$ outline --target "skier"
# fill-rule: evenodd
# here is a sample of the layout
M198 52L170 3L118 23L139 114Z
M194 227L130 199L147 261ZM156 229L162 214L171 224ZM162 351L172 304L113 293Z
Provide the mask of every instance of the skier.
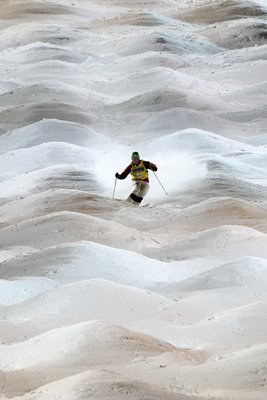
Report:
M127 201L131 202L136 205L139 205L147 193L149 189L149 182L148 169L153 171L157 171L157 166L149 161L140 160L139 152L133 152L131 157L132 161L125 169L120 175L117 171L115 177L119 179L125 179L131 172L134 188L132 192L127 199Z

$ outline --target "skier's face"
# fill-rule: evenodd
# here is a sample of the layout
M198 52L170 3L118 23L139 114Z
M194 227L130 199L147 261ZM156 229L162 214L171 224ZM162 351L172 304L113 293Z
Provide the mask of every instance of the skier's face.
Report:
M134 165L138 165L139 161L140 161L139 158L133 158L132 160Z

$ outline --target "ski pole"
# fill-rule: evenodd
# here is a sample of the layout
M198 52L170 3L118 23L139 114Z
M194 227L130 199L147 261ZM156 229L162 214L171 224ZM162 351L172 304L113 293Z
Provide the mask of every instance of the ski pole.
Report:
M164 191L166 195L168 195L167 191L165 189L159 179L154 171L152 169L152 171L154 174L159 183Z
M114 198L116 185L117 179L118 178L115 178L114 189L113 190L113 194L112 198Z

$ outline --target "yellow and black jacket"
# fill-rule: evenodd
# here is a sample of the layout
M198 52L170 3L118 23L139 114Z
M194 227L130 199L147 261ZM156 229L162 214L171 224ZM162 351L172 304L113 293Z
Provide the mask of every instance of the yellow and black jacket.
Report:
M137 166L133 162L127 166L123 172L117 176L119 180L120 179L125 179L131 172L132 178L132 180L136 181L140 180L142 181L149 182L148 169L152 170L153 171L157 171L157 166L154 164L148 161L140 160Z

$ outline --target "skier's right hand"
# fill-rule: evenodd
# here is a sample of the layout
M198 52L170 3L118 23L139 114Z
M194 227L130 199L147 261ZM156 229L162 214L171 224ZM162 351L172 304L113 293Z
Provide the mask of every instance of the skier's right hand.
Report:
M115 175L116 178L120 178L120 175L117 171Z

